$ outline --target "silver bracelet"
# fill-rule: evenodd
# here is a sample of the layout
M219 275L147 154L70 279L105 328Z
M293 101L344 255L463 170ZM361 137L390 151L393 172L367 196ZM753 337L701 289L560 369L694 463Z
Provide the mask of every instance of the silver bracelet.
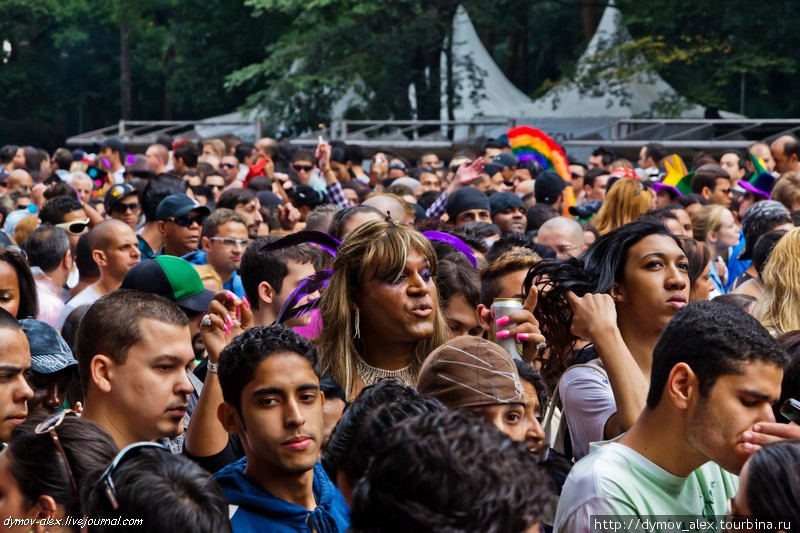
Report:
M213 363L209 361L207 366L208 372L214 373L218 373L219 365L218 363Z

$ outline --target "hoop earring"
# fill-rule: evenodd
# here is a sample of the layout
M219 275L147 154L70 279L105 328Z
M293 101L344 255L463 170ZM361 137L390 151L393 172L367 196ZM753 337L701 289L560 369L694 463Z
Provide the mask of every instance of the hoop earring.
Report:
M354 325L354 339L360 338L360 312L359 308L356 308L355 312Z

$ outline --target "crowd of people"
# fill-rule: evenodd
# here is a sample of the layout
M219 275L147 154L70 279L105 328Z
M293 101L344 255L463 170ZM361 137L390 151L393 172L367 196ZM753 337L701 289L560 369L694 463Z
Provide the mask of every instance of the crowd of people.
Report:
M472 151L418 153L413 161L386 149L367 156L359 146L321 140L313 152L265 137L252 144L228 136L202 141L163 138L138 153L111 137L93 152L3 146L0 155L0 516L10 531L251 532L557 532L674 530L679 517L714 520L706 531L791 531L797 529L800 485L800 228L800 141L790 136L753 144L747 152L699 153L686 161L657 144L646 144L633 162L601 147L560 174L547 158L522 156L501 136ZM645 520L673 517L654 529Z

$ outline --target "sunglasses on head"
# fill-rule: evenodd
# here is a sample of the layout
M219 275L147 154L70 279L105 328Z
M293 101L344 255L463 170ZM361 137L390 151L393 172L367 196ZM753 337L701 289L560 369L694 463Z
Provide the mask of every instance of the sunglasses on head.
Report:
M169 449L160 444L151 442L139 442L127 446L121 451L118 454L109 466L105 469L100 478L100 482L104 488L106 496L113 509L116 510L120 507L117 497L117 492L113 480L113 476L116 470L126 457L131 456L134 452L139 453L144 449L158 449L167 453L171 453Z
M303 171L308 172L312 170L314 168L313 165L301 165L293 164L293 168L298 171Z
M111 211L117 213L124 213L128 211L134 212L138 210L140 206L140 204L136 202L130 203L122 203L120 202L115 204L111 207Z
M195 221L198 225L202 225L204 216L200 215L194 215L189 214L180 216L168 218L167 220L176 224L182 227L190 227Z
M53 442L62 458L72 487L73 495L78 495L78 487L66 453L57 434L56 430L61 424L67 415L77 416L77 413L71 410L64 410L45 420L36 426L35 431L37 435L49 434L52 438Z
M90 220L88 217L83 220L70 222L66 222L55 225L71 234L75 235L79 235L84 233L87 230Z

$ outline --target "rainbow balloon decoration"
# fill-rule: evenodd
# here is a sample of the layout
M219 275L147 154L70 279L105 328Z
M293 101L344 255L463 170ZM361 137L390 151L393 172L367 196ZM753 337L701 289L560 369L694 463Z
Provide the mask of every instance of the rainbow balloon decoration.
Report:
M564 190L564 198L562 215L570 217L569 208L578 204L577 203L571 182L571 174L568 167L568 161L564 151L555 141L541 130L528 126L519 126L508 130L508 141L512 152L519 162L524 162L532 160L536 160L544 170L555 171L569 184Z
M536 160L544 170L556 171L566 182L571 182L571 176L568 167L568 161L564 151L553 139L539 129L528 126L519 126L508 130L508 142L515 157L521 162Z

